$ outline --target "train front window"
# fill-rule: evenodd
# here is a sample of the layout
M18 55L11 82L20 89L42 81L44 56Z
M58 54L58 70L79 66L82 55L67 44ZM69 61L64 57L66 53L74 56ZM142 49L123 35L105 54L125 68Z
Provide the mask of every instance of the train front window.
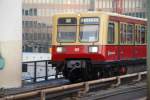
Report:
M95 17L97 18L81 18L80 21L80 29L79 38L80 42L94 42L98 41L99 33L99 18Z
M75 42L76 40L76 26L58 26L58 38L57 38L59 42Z
M58 20L57 33L57 38L58 42L75 42L76 40L77 26L77 24L76 26L77 22L76 18L61 18Z

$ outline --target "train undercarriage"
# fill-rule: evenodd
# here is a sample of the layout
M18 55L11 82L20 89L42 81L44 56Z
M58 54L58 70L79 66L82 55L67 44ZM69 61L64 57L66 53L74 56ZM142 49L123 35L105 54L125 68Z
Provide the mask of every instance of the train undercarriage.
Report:
M144 59L125 61L107 62L103 63L105 62L94 63L92 62L88 59L67 59L66 61L61 64L57 68L58 71L63 73L63 75L65 78L71 80L69 81L73 83L77 82L86 81L97 79L110 77L122 75L129 73L132 73L146 70L146 60Z

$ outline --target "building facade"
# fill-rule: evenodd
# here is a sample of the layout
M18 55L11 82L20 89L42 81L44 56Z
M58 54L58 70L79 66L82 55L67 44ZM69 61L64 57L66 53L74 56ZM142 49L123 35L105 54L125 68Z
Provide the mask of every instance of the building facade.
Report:
M49 49L51 45L52 31L52 16L57 13L68 12L82 12L98 10L111 12L115 12L127 15L134 16L138 17L145 18L146 4L146 0L23 0L23 7L22 11L23 19L23 51L26 52L49 52Z
M146 16L146 0L95 0L95 10L100 10L112 12L115 12L127 15L136 17L145 18Z
M50 47L51 41L50 42L51 38L51 34L50 33L52 28L50 28L52 27L42 22L39 22L35 20L25 20L21 23L23 23L23 52L48 52L48 48Z
M23 0L23 7L22 11L23 19L23 52L48 52L51 44L52 33L52 16L57 13L68 12L78 12L82 11L94 10L94 4L93 0ZM92 7L93 9L91 9Z

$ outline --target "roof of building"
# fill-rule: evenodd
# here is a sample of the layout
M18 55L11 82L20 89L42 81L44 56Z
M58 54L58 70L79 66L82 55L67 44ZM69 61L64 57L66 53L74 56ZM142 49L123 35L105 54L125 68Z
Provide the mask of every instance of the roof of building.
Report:
M72 12L58 13L54 15L68 14L78 14L76 15L80 14L89 13L89 14L93 13L97 13L98 15L98 13L102 14L106 14L110 16L117 16L126 18L138 20L146 21L148 20L144 18L140 18L126 15L115 13L111 12L97 11L90 11L86 12Z

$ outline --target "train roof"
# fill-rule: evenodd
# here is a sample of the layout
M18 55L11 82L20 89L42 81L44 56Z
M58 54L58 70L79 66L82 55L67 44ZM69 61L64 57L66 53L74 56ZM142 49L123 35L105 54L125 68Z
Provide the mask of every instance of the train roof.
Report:
M100 14L104 14L110 16L117 16L125 18L134 19L136 20L147 21L147 19L143 18L134 17L126 15L124 15L116 13L109 12L99 11L90 11L86 12L71 12L59 13L55 15L68 14L78 14L76 15L81 14L88 14L86 13L93 14L91 13Z
M102 12L104 11L100 12L101 13L106 14L110 16L117 16L127 18L139 20L147 21L148 20L144 18L140 18L126 15L116 13L108 12ZM95 13L100 13L96 11L95 11ZM92 12L87 12L90 13Z

